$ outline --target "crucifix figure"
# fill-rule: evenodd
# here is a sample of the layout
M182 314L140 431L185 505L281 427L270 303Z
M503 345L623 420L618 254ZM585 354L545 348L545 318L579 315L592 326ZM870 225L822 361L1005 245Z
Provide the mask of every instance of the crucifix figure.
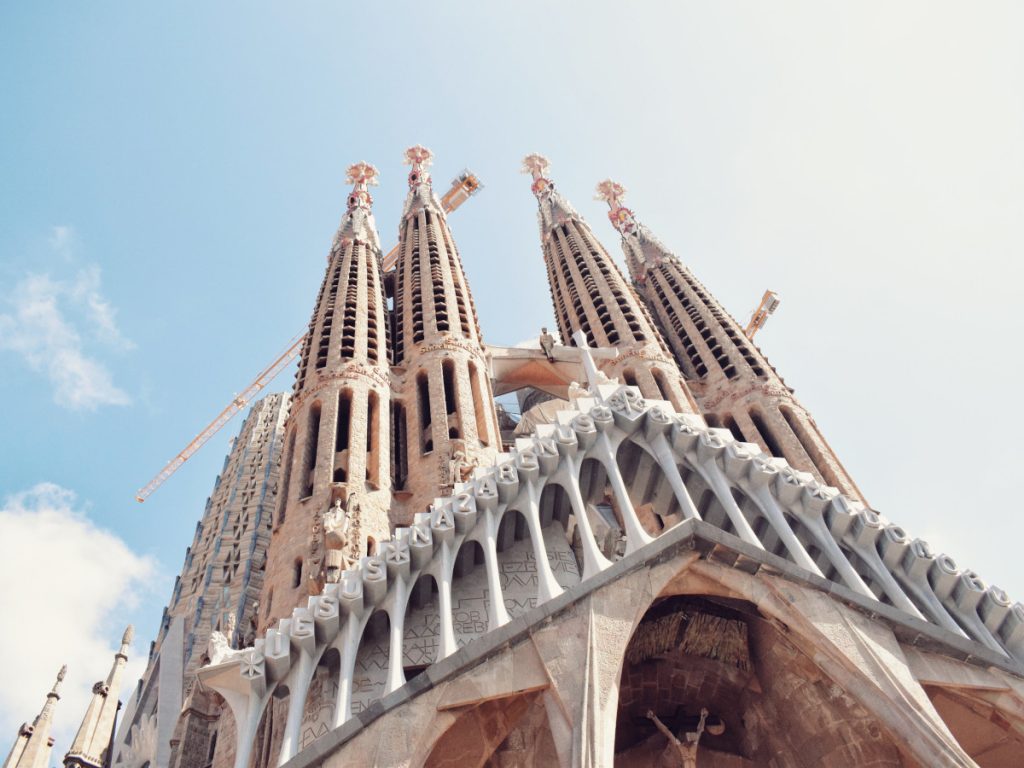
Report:
M674 747L680 758L682 768L697 768L697 752L700 739L704 731L707 718L709 713L706 708L702 708L699 722L696 731L685 733L685 742L676 737L666 725L649 709L646 713L647 718L651 720L662 734L668 739L670 745Z

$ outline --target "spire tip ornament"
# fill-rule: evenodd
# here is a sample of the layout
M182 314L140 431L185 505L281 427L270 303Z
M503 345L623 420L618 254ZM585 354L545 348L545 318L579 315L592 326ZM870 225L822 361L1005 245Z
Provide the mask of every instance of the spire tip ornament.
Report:
M609 207L608 217L613 226L622 234L629 234L636 231L636 222L633 212L622 204L621 200L625 196L626 190L622 185L610 179L605 179L596 185L595 199L606 201Z
M533 181L531 189L538 198L553 188L553 183L545 176L550 167L550 161L544 156L538 153L531 153L524 158L522 162L522 172L531 174Z
M375 166L364 161L360 161L349 166L346 175L346 179L348 183L359 185L377 185L378 181L379 173Z
M346 180L355 186L347 199L349 212L358 207L367 208L372 207L373 199L367 189L368 185L377 185L379 173L375 166L364 161L348 166Z
M427 168L431 166L434 155L431 150L418 144L405 150L403 163L411 166L411 170L409 176L409 186L413 187L419 184L429 182L430 178Z

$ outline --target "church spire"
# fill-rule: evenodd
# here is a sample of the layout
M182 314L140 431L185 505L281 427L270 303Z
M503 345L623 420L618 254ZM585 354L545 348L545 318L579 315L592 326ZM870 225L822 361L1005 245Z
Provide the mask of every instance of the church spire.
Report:
M377 186L378 170L372 165L364 161L348 166L346 180L354 186L347 200L347 208L335 239L335 247L341 247L353 241L363 241L379 252L380 249L379 239L372 211L373 199L368 190L369 185Z
M418 144L405 151L405 162L410 165L409 190L400 224L398 254L394 273L393 364L401 381L394 407L393 486L400 503L394 521L404 524L470 471L470 466L491 460L501 444L491 390L488 362L467 277L441 205L433 190L428 170L433 154Z
M381 249L372 210L373 199L368 188L377 183L378 169L364 161L349 166L346 178L353 186L328 258L328 263L312 315L285 430L280 489L262 589L260 627L285 617L328 582L335 583L344 568L374 548L374 542L389 538L390 396L387 312Z
M119 651L115 654L113 663L107 678L94 684L92 699L70 749L64 757L65 768L103 768L107 762L107 753L120 704L118 698L124 668L128 658L127 653L134 636L134 628L130 624L123 634Z
M621 235L627 265L638 292L670 345L709 426L729 428L737 439L757 444L774 456L786 459L791 466L814 474L817 479L863 502L863 496L810 417L756 346L746 336L741 326L665 245L623 205L624 186L608 178L597 185L597 198L608 202L610 222Z
M31 724L25 723L20 728L14 745L3 765L3 768L48 768L51 751L54 741L50 734L55 706L60 697L60 689L67 671L67 665L61 668L40 712Z
M542 241L553 227L572 219L579 219L579 215L567 200L557 191L553 182L547 175L551 163L546 157L534 152L523 159L522 172L530 174L533 180L531 189L538 200L539 208L538 215Z
M433 152L427 148L417 144L406 149L403 162L411 167L408 177L409 192L404 205L402 217L403 221L411 214L427 208L443 218L444 214L442 204L432 189L432 178L429 172L429 168L433 161Z
M644 396L669 401L680 412L694 412L696 406L647 311L621 273L618 267L587 224L555 188L547 174L550 164L542 155L530 154L523 160L523 169L533 177L532 190L538 201L541 240L558 327L563 341L567 343L581 330L591 346L617 348L620 356L604 364L605 372L628 384L638 386Z

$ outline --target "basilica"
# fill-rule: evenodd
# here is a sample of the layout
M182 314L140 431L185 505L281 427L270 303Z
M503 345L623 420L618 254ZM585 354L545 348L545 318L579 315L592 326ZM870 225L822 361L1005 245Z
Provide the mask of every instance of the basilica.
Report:
M1024 608L973 570L873 510L809 413L740 325L691 271L624 203L625 189L612 179L596 184L624 258L626 273L554 182L547 158L531 153L522 164L538 206L539 256L546 268L554 323L525 348L487 344L444 200L434 191L431 151L416 145L406 150L408 185L394 258L384 258L372 210L377 170L365 161L349 167L347 207L332 241L290 394L269 394L251 407L206 503L138 683L121 679L131 631L94 697L64 765L85 768L338 768L342 766L698 766L702 768L1024 766ZM20 730L4 768L48 768L62 671L37 718ZM519 419L495 401L512 392L523 408ZM895 438L884 450L913 450Z

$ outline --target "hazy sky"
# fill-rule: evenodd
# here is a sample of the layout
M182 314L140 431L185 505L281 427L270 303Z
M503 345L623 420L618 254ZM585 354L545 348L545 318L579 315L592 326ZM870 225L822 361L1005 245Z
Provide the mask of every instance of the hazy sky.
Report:
M0 696L0 752L5 752L20 722L35 715L60 663L70 664L55 753L62 756L93 682L105 674L125 622L139 625L133 660L136 675L237 422L229 426L144 506L132 495L305 326L321 279L328 247L345 205L345 166L366 159L382 171L375 208L383 242L393 244L406 183L401 151L414 142L432 147L439 187L466 166L480 174L486 188L451 219L488 342L512 345L553 323L528 179L518 173L521 156L537 150L551 157L553 178L618 259L618 240L593 196L594 183L610 175L631 190L627 202L742 322L767 287L779 292L783 303L757 341L814 417L874 507L1021 600L1024 582L1017 560L1023 530L1016 493L1024 453L1019 399L1024 185L1024 9L1019 3L621 3L188 3L158 4L38 2L0 5L0 459L0 616L0 656L8 660Z

